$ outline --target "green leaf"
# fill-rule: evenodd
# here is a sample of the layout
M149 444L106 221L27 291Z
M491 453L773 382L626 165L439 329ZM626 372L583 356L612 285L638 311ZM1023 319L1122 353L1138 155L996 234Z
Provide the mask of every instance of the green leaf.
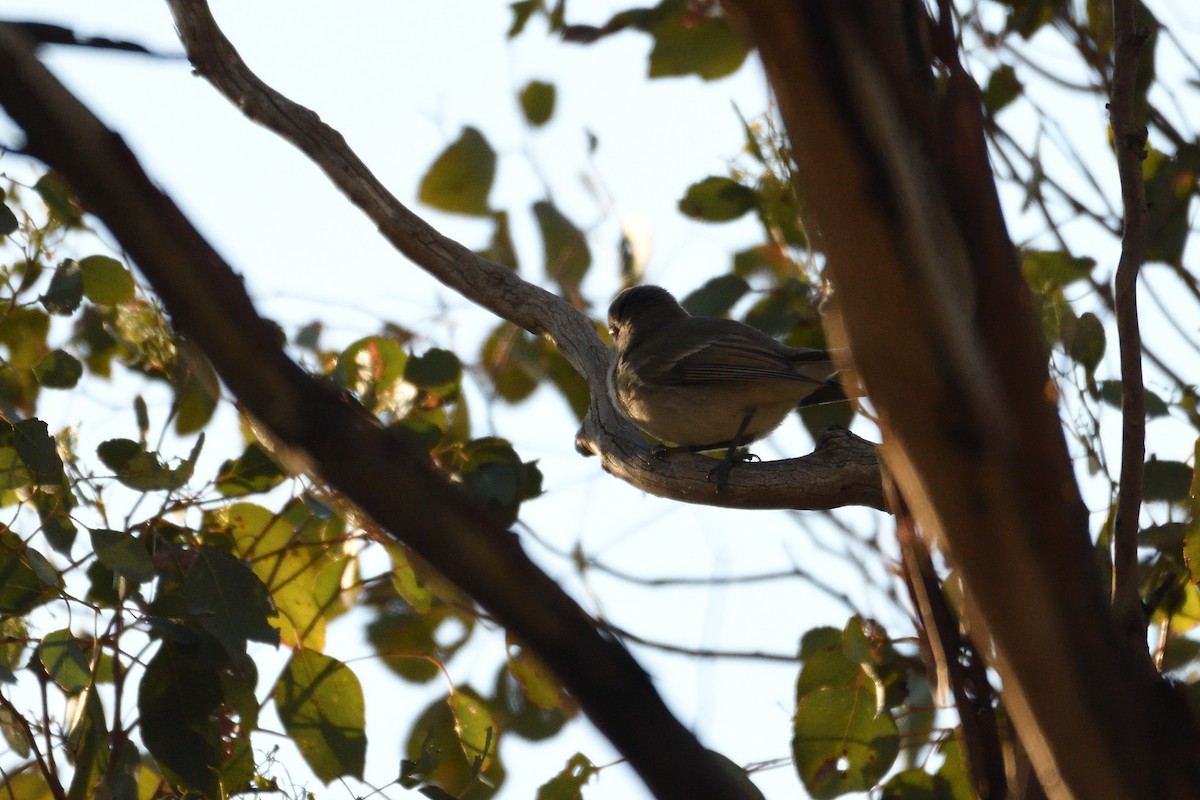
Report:
M216 671L196 663L183 648L170 641L165 641L147 665L138 688L138 704L142 741L170 781L212 797L218 796L219 770L225 745L220 728L224 718L218 711L224 701L221 677Z
M890 769L899 751L898 729L890 714L877 709L875 688L865 685L858 688L820 688L798 699L794 720L792 748L794 765L809 794L815 798L829 798L849 792L870 790Z
M681 303L690 314L698 316L726 316L735 304L750 291L750 286L744 279L736 275L728 274L711 279L698 289L688 294Z
M454 797L488 798L501 786L504 778L503 764L495 757L498 732L491 721L491 714L483 700L468 687L461 687L454 695L433 702L422 713L414 724L407 741L405 753L410 764L429 785L420 789L424 793L435 788ZM444 794L428 794L441 798Z
M737 219L756 207L757 197L753 190L728 177L710 176L690 186L678 205L680 212L691 218L709 222L724 222Z
M986 86L983 92L983 104L989 114L994 115L1017 99L1021 94L1024 88L1011 65L1004 64L1000 66L990 75Z
M1184 537L1182 552L1185 563L1188 569L1190 580L1195 584L1200 584L1200 519L1193 518L1188 524Z
M40 419L28 418L18 422L13 426L15 447L22 461L29 469L34 481L39 484L58 484L62 481L64 473L63 463L58 453L56 440L49 434L47 424Z
M140 443L126 439L114 439L102 443L97 449L97 453L102 463L113 471L118 481L127 486L140 491L151 491L178 488L175 477L155 452L148 452Z
M694 10L691 4L678 0L667 0L659 8L665 10L647 29L654 39L654 45L649 58L649 77L654 78L695 74L706 80L713 80L731 74L741 66L750 50L749 44L733 31L725 19Z
M509 322L501 322L485 341L482 347L480 360L500 398L510 403L517 403L529 397L537 387L544 376L539 339Z
M267 619L278 615L267 587L247 564L222 549L207 546L199 548L195 561L183 579L188 612L195 616L198 623L220 643L237 664L245 664L248 641L253 640L277 646L280 640L280 630L268 624Z
M890 778L884 786L882 796L887 800L952 800L952 794L945 778L941 775L933 774L915 768L900 772Z
M583 232L578 228L550 201L538 201L532 206L541 234L544 252L546 273L568 291L577 290L591 264L590 250Z
M366 747L364 699L359 679L344 663L312 650L297 650L275 684L274 695L280 717L286 730L317 777L327 784L342 775L362 779Z
M448 701L456 722L456 729L464 752L474 769L486 772L494 761L496 750L496 742L499 732L488 703L470 688L462 688L450 694Z
M1075 257L1063 251L1048 251L1026 250L1021 253L1021 268L1027 283L1036 291L1042 291L1049 287L1063 287L1078 280L1087 278L1096 264L1094 259L1086 257Z
M20 800L54 800L61 795L50 788L40 771L33 771L16 774L9 774L7 778L0 782L0 796L7 798L20 798Z
M569 760L564 769L548 782L539 787L536 796L536 800L583 800L582 787L592 779L599 771L590 760L580 753L576 753Z
M21 488L30 485L33 481L33 477L30 471L21 459L17 450L12 447L0 447L0 490L11 490Z
M562 709L542 707L530 699L530 694L508 666L502 665L498 670L492 696L492 701L504 730L532 742L543 741L555 735L563 728L569 716L573 716L575 711L574 702L564 696L566 703Z
M32 499L40 520L42 533L55 551L69 557L75 539L76 529L70 515L75 505L74 496L65 481L57 487L40 486ZM0 462L3 462L3 449L0 449ZM0 466L0 475L4 469Z
M88 659L78 641L67 628L46 635L42 640L38 649L39 660L46 672L63 691L69 694L77 694L93 683Z
M494 225L491 239L487 248L478 252L483 258L508 267L516 272L519 265L519 259L512 238L508 212L504 211L494 211L491 215Z
M446 397L457 394L462 375L462 364L453 352L437 348L432 348L420 356L410 356L404 368L404 380L422 388L435 397Z
M821 689L830 688L856 688L868 680L860 664L844 655L839 645L837 649L825 650L811 655L805 661L797 681L796 696L802 698Z
M55 349L46 354L34 367L34 373L40 385L46 388L61 389L70 389L76 386L83 372L83 366L79 360L64 350L60 349Z
M1200 146L1184 145L1171 157L1153 148L1149 148L1143 166L1148 214L1146 261L1161 261L1181 268L1185 248L1191 228L1190 212L1191 202L1197 191L1197 174L1200 169Z
M554 111L556 96L556 88L553 84L533 79L519 92L519 101L526 119L531 126L538 127L545 124L551 117Z
M0 342L9 346L9 353L5 367L33 367L42 357L46 348L46 341L51 319L44 311L27 306L8 309L0 318Z
M221 466L215 482L217 490L225 497L236 497L254 493L266 492L283 482L286 476L258 443L252 441L238 458L224 461Z
M17 231L19 227L19 222L14 212L9 208L7 204L0 202L0 237L5 237Z
M506 637L507 667L513 677L519 681L527 697L538 706L544 709L563 710L573 714L575 705L558 680L544 663L527 648L523 647L509 635Z
M83 276L80 264L72 259L64 259L55 270L45 294L40 297L40 302L49 313L56 315L69 315L79 307L83 297Z
M937 750L943 755L943 762L937 773L944 780L949 792L949 800L976 800L978 795L973 784L973 778L962 749L960 741L959 732L955 731L953 736L943 739Z
M539 7L541 0L518 0L509 4L513 14L513 20L507 33L507 38L512 39L519 35L524 29L528 21L532 15Z
M0 614L24 615L51 597L51 590L28 562L24 545L14 534L4 533L0 542Z
M1085 312L1074 323L1069 334L1064 330L1064 342L1067 354L1084 368L1088 375L1092 375L1103 357L1106 347L1106 338L1103 324L1093 312Z
M1158 460L1153 458L1145 463L1144 479L1145 483L1144 495L1146 502L1155 501L1182 502L1188 499L1193 475L1192 467L1185 463L1167 460Z
M204 515L205 542L222 543L216 539L217 531L231 538L233 553L244 560L267 588L278 612L279 636L286 645L320 650L324 647L325 625L337 607L335 601L339 588L337 579L328 587L323 579L328 577L328 570L339 570L334 578L341 578L343 552L338 545L345 533L343 520L335 515L317 517L308 503L296 498L277 514L252 503L236 503Z
M420 182L417 198L423 203L447 212L481 216L489 213L488 200L496 170L496 154L481 132L474 127L466 126L456 140L439 155Z
M145 546L130 533L104 529L90 529L92 547L99 561L115 574L139 584L144 583L154 578L155 572L153 562Z
M34 188L48 208L53 219L69 228L77 227L81 225L83 213L80 205L67 181L58 173L53 170L44 175L35 183Z
M77 714L66 740L70 758L74 767L74 772L67 795L67 800L93 800L98 793L93 792L108 767L111 749L111 742L105 719L104 708L95 691L88 691L78 699L82 701L82 713Z
M82 272L83 294L97 304L112 306L118 305L132 298L135 290L135 282L132 274L119 260L99 254L82 258L79 263Z
M446 662L467 642L474 627L473 621L447 604L439 603L420 613L402 604L384 609L366 628L367 638L387 667L406 680L413 682L425 682L439 676L438 665Z
M178 339L176 350L176 360L172 370L172 382L175 392L175 429L177 434L184 436L198 431L207 425L213 414L220 396L220 383L215 371L202 351L188 339Z
M1116 409L1120 409L1122 405L1122 380L1105 380L1097 383L1097 395L1100 400ZM1166 401L1150 390L1144 388L1147 418L1159 418L1169 414L1169 408Z
M0 735L13 753L23 759L29 756L35 743L27 733L27 729L19 722L24 720L18 715L10 711L5 707L0 707ZM4 791L8 785L0 782L0 797L4 796ZM18 793L10 796L24 798L28 795ZM16 682L14 677L4 682ZM47 798L51 796L47 790Z
M507 440L494 437L486 437L469 442L462 450L459 471L467 488L494 511L502 524L511 524L516 518L520 503L540 495L542 491L542 475L534 462L523 462Z
M339 355L335 376L344 387L358 396L366 407L373 411L396 409L402 399L401 384L409 357L400 342L389 337L372 336L358 340Z

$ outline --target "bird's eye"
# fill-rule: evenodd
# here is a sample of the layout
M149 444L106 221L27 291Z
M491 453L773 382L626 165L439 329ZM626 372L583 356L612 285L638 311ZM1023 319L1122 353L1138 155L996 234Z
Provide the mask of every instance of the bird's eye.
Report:
M619 327L616 323L610 324L608 330L610 334L613 338L617 338Z

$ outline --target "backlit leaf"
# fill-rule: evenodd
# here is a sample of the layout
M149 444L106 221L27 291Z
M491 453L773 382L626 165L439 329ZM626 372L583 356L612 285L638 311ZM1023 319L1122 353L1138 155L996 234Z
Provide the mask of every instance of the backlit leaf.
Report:
M519 100L526 119L530 125L537 127L545 124L552 116L556 98L556 88L553 84L533 79L520 91Z
M130 533L104 529L91 529L90 534L93 549L101 563L114 573L140 584L151 580L155 575L154 565L146 547Z
M118 305L134 297L135 283L132 273L119 261L108 256L94 255L83 258L79 262L82 273L83 289L84 295L94 302L101 305Z
M727 274L707 281L704 285L687 295L680 303L694 316L726 316L735 304L750 291L750 286L744 279L736 275Z
M57 484L61 482L64 474L64 467L54 437L49 434L47 424L40 419L30 418L17 422L14 426L14 444L22 461L29 469L35 482L42 484Z
M274 691L275 702L284 727L317 777L327 784L342 775L362 779L366 747L364 698L358 677L342 662L315 651L302 649L295 652L277 681Z
M82 220L83 212L71 188L65 179L58 172L52 171L42 176L35 184L34 188L48 208L53 218L68 227L78 227Z
M62 389L75 388L83 372L83 366L74 356L61 349L55 349L45 355L34 368L34 373L40 385L47 388Z
M658 7L667 13L656 14L656 19L647 29L654 39L654 45L649 58L649 77L654 78L695 74L706 80L721 78L737 70L744 61L749 51L749 44L733 30L725 19L705 13L693 4L677 0L669 0Z
M1145 501L1182 502L1188 498L1192 480L1192 468L1185 463L1167 460L1151 459L1145 463Z
M550 201L538 201L532 206L541 234L544 251L546 274L565 288L577 289L591 264L591 256L585 235Z
M875 689L868 684L855 688L820 688L799 698L794 719L792 748L794 764L809 794L815 798L831 798L848 792L869 790L889 771L899 751L899 737L895 722L889 713L877 709Z
M63 691L69 694L74 694L82 691L92 683L92 679L88 659L80 645L68 628L45 635L38 648L39 659L46 672Z
M450 144L435 160L420 182L418 197L421 202L447 212L481 216L489 212L488 199L496 171L496 153L479 130L469 126L464 128L459 138Z
M678 204L680 212L694 219L710 222L723 222L737 219L754 208L757 202L757 196L753 190L728 177L710 176L690 186Z
M564 769L548 782L539 787L536 796L536 800L583 800L582 788L599 771L583 754L577 753L569 759Z
M254 493L265 492L278 485L284 480L285 475L259 444L253 441L246 448L241 456L222 463L215 482L218 491L225 497L236 497Z
M1017 99L1023 91L1023 86L1011 65L1004 64L998 67L989 77L983 93L983 100L984 106L988 113L994 115Z
M13 211L9 208L7 204L0 202L0 237L8 236L18 230L19 226L19 222Z

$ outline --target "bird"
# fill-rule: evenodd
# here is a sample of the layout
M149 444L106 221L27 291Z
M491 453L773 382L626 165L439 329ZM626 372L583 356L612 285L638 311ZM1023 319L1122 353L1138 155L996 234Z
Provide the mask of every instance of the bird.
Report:
M728 448L726 459L731 467L736 449L768 435L805 399L836 384L837 364L829 350L791 347L740 321L715 317L693 316L666 290L658 286L642 285L625 289L616 296L608 311L608 323L616 353L608 377L608 394L619 411L643 431L661 442L698 451Z

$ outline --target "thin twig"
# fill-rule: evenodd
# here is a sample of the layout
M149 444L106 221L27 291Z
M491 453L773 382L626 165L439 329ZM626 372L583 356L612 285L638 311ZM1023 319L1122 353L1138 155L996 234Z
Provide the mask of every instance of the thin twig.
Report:
M1146 617L1139 594L1137 538L1144 483L1145 435L1145 393L1143 381L1141 336L1138 320L1137 281L1147 248L1148 216L1142 168L1147 138L1146 127L1135 119L1135 78L1145 34L1136 30L1135 0L1113 0L1114 62L1110 111L1124 212L1122 248L1115 281L1115 298L1122 381L1122 450L1118 500L1114 534L1113 605L1118 621L1132 648L1146 649Z

